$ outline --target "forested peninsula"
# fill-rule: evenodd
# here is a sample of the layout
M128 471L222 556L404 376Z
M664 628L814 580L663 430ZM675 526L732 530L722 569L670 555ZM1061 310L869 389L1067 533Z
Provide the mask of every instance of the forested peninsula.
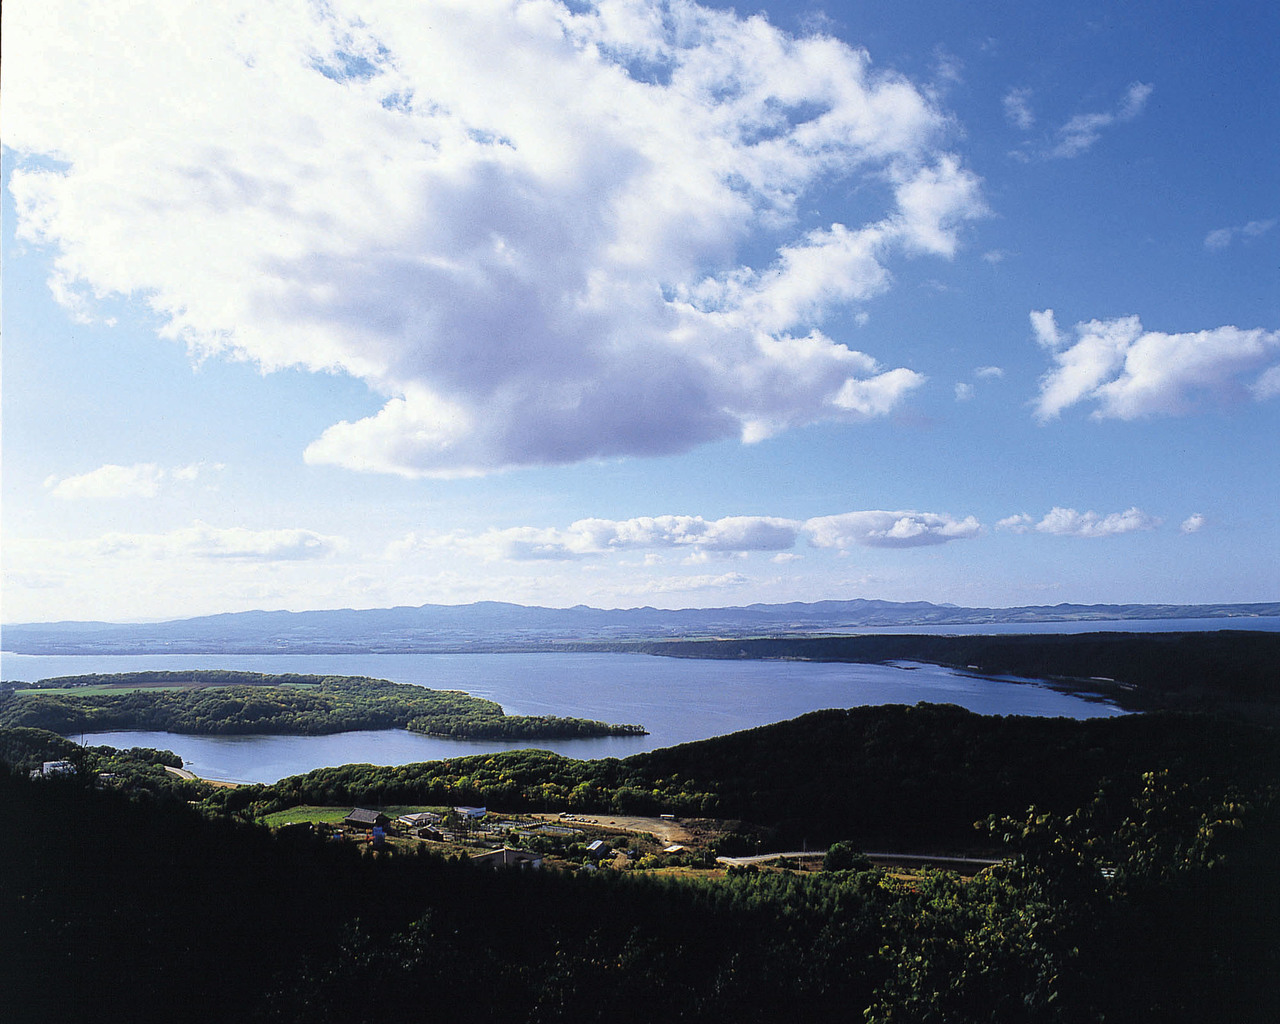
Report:
M499 704L458 691L444 691L364 677L256 673L219 670L181 670L59 677L32 684L10 684L0 691L0 727L36 727L64 735L119 730L150 730L189 734L244 735L248 734L317 735L348 731L402 728L419 733L450 738L532 740L645 734L642 725L621 725L570 717L506 715Z
M566 645L560 649L587 651L621 651L681 658L791 660L858 663L921 662L993 676L1009 676L1046 681L1063 690L1098 693L1131 710L1169 709L1275 715L1280 709L1280 633L1224 629L1215 631L952 635L894 634L756 638L587 642Z

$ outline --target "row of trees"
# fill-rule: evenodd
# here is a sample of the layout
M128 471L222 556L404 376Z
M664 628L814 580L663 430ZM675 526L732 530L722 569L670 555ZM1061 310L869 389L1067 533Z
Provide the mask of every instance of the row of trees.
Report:
M901 880L858 863L820 873L744 871L713 881L623 873L498 872L424 854L361 855L354 847L199 816L181 802L141 804L69 782L31 783L0 768L0 813L24 826L0 832L0 957L7 1005L19 1019L352 1022L433 1016L537 1024L595 1021L774 1022L802 1014L820 1024L859 1018L875 1024L1011 1022L1015 1024L1269 1022L1280 1016L1280 890L1272 859L1280 828L1274 794L1208 794L1157 771L1144 774L1123 798L1108 789L1068 815L1032 809L984 825L1010 855L1004 865L969 882L943 872Z

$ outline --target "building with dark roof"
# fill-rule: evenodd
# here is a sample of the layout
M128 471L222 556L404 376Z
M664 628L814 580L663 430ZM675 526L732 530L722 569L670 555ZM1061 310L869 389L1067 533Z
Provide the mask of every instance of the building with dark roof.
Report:
M476 864L490 866L495 868L509 866L532 869L539 869L543 862L541 855L526 851L503 847L502 849L472 856L471 861Z
M343 819L343 824L350 827L363 829L384 828L389 824L389 818L381 812L360 808L355 808Z

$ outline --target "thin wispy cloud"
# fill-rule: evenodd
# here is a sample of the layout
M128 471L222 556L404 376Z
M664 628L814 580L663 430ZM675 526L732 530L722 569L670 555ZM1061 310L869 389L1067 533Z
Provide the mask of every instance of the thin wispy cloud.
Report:
M73 500L91 499L152 498L157 496L164 473L155 463L127 465L107 464L87 473L61 478L54 476L46 478L45 485L54 497Z
M1095 405L1091 417L1130 420L1145 416L1186 414L1198 407L1206 396L1225 401L1269 398L1276 394L1280 380L1280 332L1227 326L1191 333L1169 334L1145 330L1137 316L1077 323L1069 336L1058 329L1052 309L1031 313L1033 331L1039 344L1050 353L1054 366L1042 377L1034 414L1041 423L1057 417L1068 408L1084 401Z
M1214 251L1226 249L1239 239L1248 240L1261 237L1269 232L1279 223L1280 219L1272 218L1251 221L1243 225L1214 229L1207 234L1204 240L1204 247Z
M1047 155L1052 158L1072 158L1085 152L1098 142L1104 132L1116 125L1132 121L1142 113L1153 90L1153 86L1145 83L1135 83L1130 86L1122 100L1113 111L1081 114L1075 116L1058 129L1051 147Z
M1009 90L1004 96L1002 102L1003 109L1006 120L1010 125L1022 131L1029 131L1034 127L1036 120L1031 104L1032 91L1028 88L1022 87L1017 87Z
M345 539L321 534L310 530L293 528L257 530L240 527L216 527L197 521L190 526L160 534L110 533L91 542L93 554L111 556L135 556L149 559L183 561L187 559L253 562L285 562L325 558L342 550L346 545Z
M1001 367L993 366L983 366L975 369L973 375L974 380L980 382L996 381L1003 378L1004 372ZM969 402L977 395L976 384L962 380L954 385L954 394L957 402Z
M66 500L99 499L154 498L159 495L166 481L171 480L181 483L190 483L205 473L226 468L221 464L196 463L167 469L153 463L140 463L127 466L107 464L86 473L64 477L51 475L45 479L45 486L52 496Z
M658 597L663 595L674 594L738 590L754 582L742 573L731 572L722 574L699 574L648 579L642 582L619 588L618 592L633 598Z
M873 66L866 53L828 36L793 37L763 20L686 3L540 4L323 5L199 4L167 0L114 20L81 17L75 4L21 5L13 20L25 43L7 55L6 143L24 156L56 157L60 164L20 162L11 176L20 237L52 247L58 298L92 308L96 296L144 295L166 334L199 355L354 375L386 400L380 413L332 425L305 451L308 462L407 476L460 476L516 467L679 452L715 439L759 440L803 424L883 417L901 405L923 375L849 348L826 330L836 313L869 301L891 286L890 264L907 253L951 257L966 223L985 212L977 179L947 147L951 123L922 86ZM836 182L865 195L864 220L808 227L799 215L806 194ZM183 46L137 47L136 38L181 23ZM75 64L50 57L76 51Z
M1010 155L1024 161L1034 159L1046 160L1075 158L1092 149L1108 131L1138 118L1143 112L1154 89L1150 83L1132 83L1112 110L1076 114L1037 142L1029 140L1019 145ZM1015 88L1004 94L1003 105L1006 121L1019 130L1025 132L1032 130L1037 122L1030 106L1030 90Z

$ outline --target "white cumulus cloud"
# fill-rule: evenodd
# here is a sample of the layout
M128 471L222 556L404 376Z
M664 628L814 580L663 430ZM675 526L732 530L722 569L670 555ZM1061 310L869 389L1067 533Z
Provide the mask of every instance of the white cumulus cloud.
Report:
M1034 518L1024 513L1019 513L1001 519L996 522L996 528L1020 534L1028 532L1034 525Z
M220 471L226 467L222 464L198 463L166 469L154 463L139 463L128 466L107 464L87 473L60 478L55 474L46 478L44 482L52 495L64 499L156 498L165 480L189 483L211 470Z
M436 547L458 548L488 560L566 560L615 552L660 549L679 549L729 553L757 551L784 551L795 546L801 523L776 517L736 516L709 521L699 516L665 515L618 520L595 518L579 520L565 528L520 526L489 530L479 534L457 534L420 538L412 536L394 544L390 554L393 559L411 550Z
M894 548L936 545L977 536L981 531L981 525L973 515L958 520L948 515L928 512L868 510L810 519L803 526L811 544L820 548L838 548L844 551L855 546Z
M306 451L307 460L412 477L461 475L610 456L663 454L731 436L750 441L809 422L884 416L924 378L849 348L827 332L834 318L890 287L892 260L911 253L951 256L966 222L984 212L977 179L948 148L949 119L924 87L874 67L868 54L826 35L792 37L764 20L684 2L457 0L409 4L155 0L122 7L14 0L5 23L23 42L6 53L5 141L19 156L11 180L20 238L49 246L56 259L51 287L69 309L91 308L98 296L143 296L170 336L201 357L217 355L275 368L347 372L386 400L375 416L332 424ZM805 223L810 195L835 184L860 198L826 224Z
M416 553L438 549L456 549L489 561L571 560L624 552L684 551L688 559L701 562L709 555L743 556L753 552L771 553L776 562L802 557L791 551L802 537L815 547L847 549L854 546L903 547L933 545L976 536L982 528L972 515L961 520L941 513L871 510L800 520L767 516L730 516L715 520L686 515L645 516L622 520L595 518L579 520L564 528L520 526L495 528L476 534L461 532L432 535L409 534L388 546L387 557L395 562Z
M1031 313L1033 330L1040 344L1051 351L1054 367L1042 377L1035 412L1041 422L1057 417L1065 409L1084 400L1095 403L1093 418L1133 419L1153 415L1174 415L1189 412L1205 395L1226 399L1271 397L1280 378L1280 332L1227 326L1196 332L1173 334L1145 330L1137 316L1082 322L1074 327L1074 339L1063 335L1056 326L1052 310Z
M1206 522L1206 517L1200 513L1193 513L1184 520L1180 526L1180 531L1184 534L1189 534L1197 532L1203 528Z
M1103 515L1093 511L1079 512L1074 508L1053 507L1034 528L1038 531L1054 535L1093 538L1109 537L1133 532L1154 530L1161 521L1136 507L1120 512Z

